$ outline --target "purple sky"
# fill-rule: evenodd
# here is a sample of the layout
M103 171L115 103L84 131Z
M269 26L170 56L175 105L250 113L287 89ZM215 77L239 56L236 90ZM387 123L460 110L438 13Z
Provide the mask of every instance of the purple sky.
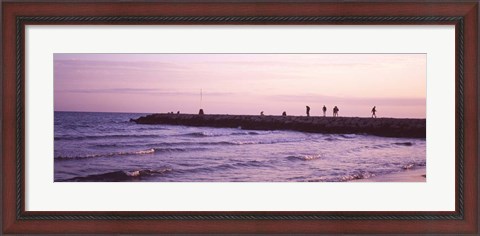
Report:
M54 54L54 111L136 112L151 113L177 111L184 113L197 113L201 105L208 114L259 114L261 110L267 115L280 115L284 110L290 115L305 115L305 105L311 106L311 115L320 115L322 106L326 105L330 116L333 106L339 106L339 116L370 116L370 109L377 105L378 117L400 117L425 118L426 90L426 54L421 54ZM203 99L200 103L200 90L203 90Z

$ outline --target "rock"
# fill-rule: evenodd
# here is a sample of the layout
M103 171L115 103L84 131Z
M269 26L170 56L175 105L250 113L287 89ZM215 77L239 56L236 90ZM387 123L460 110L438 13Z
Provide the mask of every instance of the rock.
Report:
M321 117L269 116L227 115L215 115L167 114L153 114L134 119L129 120L138 124L161 124L176 125L195 126L222 127L235 128L240 126L244 129L265 130L291 130L315 133L362 134L368 134L380 136L391 137L426 138L426 119L420 119L369 118L347 117Z

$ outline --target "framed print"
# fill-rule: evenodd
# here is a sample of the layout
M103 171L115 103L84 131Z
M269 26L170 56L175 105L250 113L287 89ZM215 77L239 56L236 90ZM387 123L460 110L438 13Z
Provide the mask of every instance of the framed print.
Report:
M478 227L478 2L362 2L354 3L320 2L293 3L285 2L219 2L215 3L173 2L37 2L3 1L2 168L3 233L358 233L444 233L477 234Z

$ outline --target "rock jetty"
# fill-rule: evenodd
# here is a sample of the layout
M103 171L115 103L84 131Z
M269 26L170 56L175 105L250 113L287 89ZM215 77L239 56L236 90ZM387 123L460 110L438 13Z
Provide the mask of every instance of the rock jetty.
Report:
M345 117L317 117L295 116L270 116L248 115L207 115L185 114L152 114L135 119L129 120L138 124L149 124L153 125L158 124L191 126L221 127L226 128L238 128L252 130L289 130L316 133L355 134L367 134L386 137L426 138L426 119L373 118Z

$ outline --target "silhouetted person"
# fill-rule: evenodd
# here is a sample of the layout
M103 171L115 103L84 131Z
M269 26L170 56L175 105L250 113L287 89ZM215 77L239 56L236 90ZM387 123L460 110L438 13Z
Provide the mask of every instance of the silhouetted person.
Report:
M204 115L204 113L203 109L200 109L199 111L199 115Z
M327 109L325 105L324 105L322 109L323 111L323 115L325 118L326 114Z
M260 114L262 116L264 116L264 112L262 110Z
M376 106L374 106L371 111L372 113L372 118L377 118L376 113Z
M180 114L180 111L177 111L177 114Z
M287 116L287 115L285 110L282 114L282 116Z
M310 115L310 107L308 106L306 106L306 112L308 118Z
M333 109L333 115L334 117L338 117L338 112L339 110L337 106L336 105Z

